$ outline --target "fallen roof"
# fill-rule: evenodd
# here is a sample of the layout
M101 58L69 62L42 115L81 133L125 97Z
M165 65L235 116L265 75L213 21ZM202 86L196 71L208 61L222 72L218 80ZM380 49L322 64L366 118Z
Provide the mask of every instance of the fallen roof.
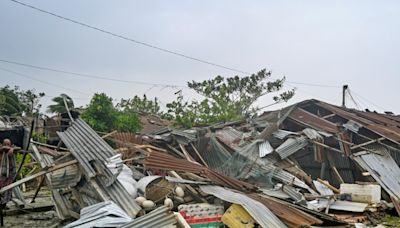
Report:
M170 170L202 174L214 182L231 188L238 189L254 189L254 185L239 180L228 177L212 170L199 164L194 163L189 161L177 158L164 152L152 151L149 156L145 159L144 164L146 168L150 168L164 170Z
M123 209L128 213L128 215L133 217L142 209L132 198L122 185L104 164L106 160L117 154L92 128L81 119L76 119L71 126L65 132L58 132L58 134L70 151L74 157L78 160L79 164L83 169L85 175L89 180L94 178L92 184L98 185L98 188L94 187L101 195L105 192L111 200L118 204ZM92 165L96 160L102 168L102 173L106 175L98 175Z

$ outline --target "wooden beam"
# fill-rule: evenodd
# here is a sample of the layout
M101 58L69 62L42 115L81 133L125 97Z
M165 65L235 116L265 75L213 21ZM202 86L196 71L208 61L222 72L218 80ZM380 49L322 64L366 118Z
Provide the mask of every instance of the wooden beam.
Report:
M117 133L117 130L115 130L113 131L108 133L100 137L103 139L104 139L111 136L116 133Z
M206 167L210 167L208 165L200 154L195 146L191 143L190 144L195 152L202 162Z
M339 189L336 188L325 181L319 178L316 180L330 189L335 193L338 194L340 193Z
M46 174L63 168L71 165L76 164L79 162L76 160L71 160L73 161L69 161L62 164L56 165L47 169L48 170L43 170L37 173L30 176L24 178L15 182L0 189L0 194L4 192L22 184L29 181Z
M191 162L196 163L197 163L190 155L187 151L184 145L183 144L179 144L180 147L182 151L185 156L186 159Z
M32 140L31 143L42 146L49 147L47 148L59 149L69 151L69 149L63 147L59 147L59 148L56 146L48 144L35 141ZM59 150L58 152L60 152Z
M340 184L343 183L344 183L344 181L337 169L333 159L332 154L328 153L327 154L327 159L335 175L335 176Z
M37 196L40 190L43 185L45 180L45 176L41 176L41 179L36 189L33 197L30 203L34 203Z
M321 117L324 119L326 119L332 117L336 115L335 113L331 113L333 114L328 114L328 115Z
M337 149L322 143L314 140L311 140L312 143L313 141L313 143L321 146L332 150L340 153L343 153L341 150Z
M355 145L351 147L352 150L358 148L371 144L377 142L381 141L385 139L384 137L380 137L382 138L375 139L361 144Z

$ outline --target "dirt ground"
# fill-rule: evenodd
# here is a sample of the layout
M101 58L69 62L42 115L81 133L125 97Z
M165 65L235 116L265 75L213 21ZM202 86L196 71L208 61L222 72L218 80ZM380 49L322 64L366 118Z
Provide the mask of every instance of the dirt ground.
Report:
M49 228L62 227L62 225L59 220L55 211L53 209L52 211L42 212L34 212L27 214L8 216L7 215L4 219L4 227L30 227L39 228L45 227Z
M63 225L58 217L56 212L54 208L52 208L52 202L51 198L50 193L47 189L42 189L38 195L34 203L30 204L32 198L34 194L34 191L25 192L24 195L27 205L23 208L17 208L13 202L9 202L7 205L8 208L5 212L4 223L4 227L17 227L44 228L42 227L50 228L61 227ZM37 208L38 212L32 212L33 208Z

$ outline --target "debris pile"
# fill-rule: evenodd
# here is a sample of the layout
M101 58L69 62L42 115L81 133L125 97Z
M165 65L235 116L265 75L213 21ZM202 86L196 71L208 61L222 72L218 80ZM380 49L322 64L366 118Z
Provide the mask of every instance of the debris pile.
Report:
M33 142L34 159L41 164L46 183L52 190L52 196L59 217L63 219L72 218L79 219L67 227L79 227L86 223L99 227L114 223L122 227L290 227L367 223L374 225L378 217L388 213L400 213L400 117L346 109L315 100L308 100L278 111L268 112L254 119L183 130L167 127L141 135L112 132L101 137L78 117L67 130L58 133L62 143L53 147ZM110 206L110 210L96 209ZM112 148L106 140L117 148Z

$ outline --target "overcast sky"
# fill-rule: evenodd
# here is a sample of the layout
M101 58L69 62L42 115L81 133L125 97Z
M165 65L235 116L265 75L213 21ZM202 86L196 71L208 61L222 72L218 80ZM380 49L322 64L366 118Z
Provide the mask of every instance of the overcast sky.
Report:
M398 100L400 77L400 1L319 1L136 1L70 0L66 1L42 0L31 1L20 0L40 8L140 41L197 58L247 72L255 72L263 68L271 70L275 78L286 76L288 82L286 89L297 87L296 96L289 104L312 98L323 100L335 104L341 104L341 85L348 84L359 107L380 111L390 110L400 114L400 104ZM146 93L150 97L157 96L164 104L174 99L174 93L181 88L188 99L196 96L187 88L152 85L159 84L184 86L188 80L203 80L219 75L225 76L244 75L238 73L166 53L80 26L17 4L8 0L1 0L0 5L0 59L19 62L62 70L133 81L145 82L147 84L127 83L93 79L34 69L0 62L0 85L17 85L24 89L34 88L47 94L42 103L46 106L50 103L51 97L66 93L73 97L77 106L87 104L94 92L104 92L116 99L127 98ZM272 103L271 96L260 98L258 103L262 106ZM295 82L313 84L330 85L326 87L301 85ZM276 105L269 109L277 109L283 105ZM4 70L20 73L25 77ZM357 107L351 102L350 107Z

